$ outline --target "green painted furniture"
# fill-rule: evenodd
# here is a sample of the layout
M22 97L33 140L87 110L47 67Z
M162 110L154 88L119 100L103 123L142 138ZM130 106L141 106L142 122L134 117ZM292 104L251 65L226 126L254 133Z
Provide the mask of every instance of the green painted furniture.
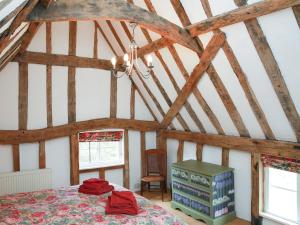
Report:
M234 176L233 169L231 168L220 166L214 164L202 162L195 160L188 160L172 164L172 207L180 210L196 219L204 220L208 225L222 225L234 219L235 219L234 186Z

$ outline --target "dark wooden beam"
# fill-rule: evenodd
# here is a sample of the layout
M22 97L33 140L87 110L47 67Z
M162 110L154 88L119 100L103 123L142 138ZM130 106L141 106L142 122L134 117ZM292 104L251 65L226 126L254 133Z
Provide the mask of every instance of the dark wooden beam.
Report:
M26 34L23 39L21 45L19 52L19 54L21 54L26 51L26 50L31 42L34 36L37 32L42 23L30 23L30 24L26 32Z
M196 149L196 158L198 161L202 161L202 160L203 156L202 158L203 152L203 145L198 143L197 142Z
M46 158L45 145L45 141L40 141L39 144L39 169L43 169L46 168Z
M110 118L116 118L117 116L117 78L112 74L114 73L111 73L111 77L110 94Z
M79 183L79 145L78 135L76 134L74 134L70 136L70 181L71 185L78 185Z
M98 59L83 57L67 55L53 54L34 52L26 51L21 55L17 55L14 59L14 61L19 62L24 62L34 64L50 65L55 66L60 66L75 67L75 66L79 68L92 68L106 70L112 70L112 65L110 60ZM115 67L118 71L122 71L124 69L120 66Z
M19 130L25 130L27 129L28 109L28 64L26 63L19 63L19 104L18 108L19 114Z
M177 151L177 162L183 161L184 147L184 142L185 141L181 140L180 139Z
M71 65L68 69L68 119L69 123L72 122L76 121L76 67L72 66ZM77 31L77 22L73 21L69 22L69 55L71 56L75 56L76 54Z
M228 167L229 165L229 149L226 148L222 148L222 166L224 166Z
M259 209L259 205L260 187L259 183L260 177L259 172L260 158L260 154L258 153L251 153L251 224L258 225L262 224L261 221L259 214L260 210Z
M237 23L241 22L271 13L276 11L295 6L300 4L300 0L265 0L249 5L240 7L240 8L218 15L197 23L191 25L186 27L186 28L190 33L193 37L215 30L215 29L231 25Z
M140 139L141 151L140 149L141 153L141 176L143 177L147 175L147 163L145 154L146 148L146 138L145 133L143 130L140 134Z
M124 162L123 179L123 184L125 188L130 189L130 175L129 168L130 170L129 163L129 136L127 128L124 132Z
M14 172L20 171L20 151L19 146L20 145L16 144L12 146L13 158L13 168Z
M111 20L133 22L137 22L140 26L158 33L171 40L196 51L197 51L196 47L192 44L190 36L186 30L163 18L153 14L146 10L132 4L130 4L122 0L113 0L115 1L107 0L85 0L87 1L77 0L70 1L66 0L61 0L56 2L56 4L52 4L46 9L39 5L34 9L27 19L29 21L36 21L43 22L47 21L86 20Z
M136 89L134 85L131 85L131 89L130 100L130 119L134 119L135 117L135 94L136 90L134 89Z
M109 128L120 128L132 130L149 131L153 131L157 130L159 126L159 122L138 120L122 119L117 119L105 118L103 119L98 119L78 122L74 122L69 124L40 129L34 130L20 130L14 131L4 130L0 131L0 143L3 144L31 143L36 142L63 137L69 136L76 133L88 130L93 130Z
M46 68L46 90L47 114L47 125L48 127L52 127L53 125L52 106L52 67L51 65L47 65ZM52 27L51 23L47 22L46 25L46 50L47 54L51 54L52 50Z
M168 126L173 119L177 114L189 96L208 67L220 48L221 48L224 43L226 36L222 33L215 35L209 43L206 49L203 53L201 57L200 62L194 69L192 73L184 86L181 91L181 92L176 99L161 123L161 127L165 128L166 127Z
M162 132L162 135L166 138L189 141L207 145L216 146L229 149L234 149L244 151L269 154L280 156L284 156L294 158L300 158L300 143L282 141L268 140L255 139L243 137L220 135L204 134L195 132L191 132L175 131L167 130Z

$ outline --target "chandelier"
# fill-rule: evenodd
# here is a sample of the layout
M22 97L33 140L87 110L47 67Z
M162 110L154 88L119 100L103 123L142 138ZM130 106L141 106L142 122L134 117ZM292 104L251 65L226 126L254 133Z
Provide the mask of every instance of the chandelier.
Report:
M138 54L137 49L138 51L138 45L136 44L135 37L135 30L138 24L136 23L130 23L130 26L132 30L132 40L130 41L129 50L129 55L127 52L123 57L123 63L121 66L124 70L125 71L120 73L116 68L117 61L117 57L112 57L111 62L113 67L112 72L112 73L115 77L119 78L125 75L130 76L132 76L133 70L134 70L144 78L147 79L149 78L154 67L153 64L153 60L151 55L146 56L147 66L147 70L144 72L141 71L138 61Z

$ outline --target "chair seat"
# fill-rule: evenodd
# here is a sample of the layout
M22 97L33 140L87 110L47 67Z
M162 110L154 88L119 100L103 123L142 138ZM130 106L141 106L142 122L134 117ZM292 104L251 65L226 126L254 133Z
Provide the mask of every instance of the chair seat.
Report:
M151 175L153 176L146 176L141 179L143 182L154 182L163 181L166 179L162 176L157 176Z

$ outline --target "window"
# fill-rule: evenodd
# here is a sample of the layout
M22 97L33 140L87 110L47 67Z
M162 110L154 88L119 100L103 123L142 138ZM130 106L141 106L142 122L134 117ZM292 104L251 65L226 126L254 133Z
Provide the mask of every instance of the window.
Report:
M124 164L123 135L123 131L105 131L101 132L88 132L80 133L79 138L79 163L80 169L97 168Z
M271 167L264 167L264 212L271 216L278 217L281 219L283 219L291 224L300 224L300 174L298 173L292 172Z

